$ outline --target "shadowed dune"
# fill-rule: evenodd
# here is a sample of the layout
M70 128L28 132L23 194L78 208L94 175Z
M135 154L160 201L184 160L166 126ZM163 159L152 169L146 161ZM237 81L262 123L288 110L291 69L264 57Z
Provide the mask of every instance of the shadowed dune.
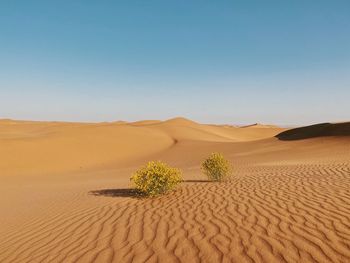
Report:
M281 140L296 140L312 138L318 137L329 136L350 136L350 121L345 123L325 123L308 126L292 129L283 132L275 136Z
M223 262L350 262L350 136L330 136L305 140L292 140L288 142L273 137L284 129L276 128L244 128L204 125L181 119L174 119L168 122L122 123L117 124L109 123L95 124L0 121L0 157L7 162L0 164L0 262ZM153 198L137 198L136 190L130 189L130 174L142 164L152 159L165 161L182 169L184 173L184 182L173 193ZM209 182L200 173L200 162L213 151L223 152L233 164L233 176L226 182ZM86 160L85 169L71 170L82 161ZM30 168L31 174L23 173Z

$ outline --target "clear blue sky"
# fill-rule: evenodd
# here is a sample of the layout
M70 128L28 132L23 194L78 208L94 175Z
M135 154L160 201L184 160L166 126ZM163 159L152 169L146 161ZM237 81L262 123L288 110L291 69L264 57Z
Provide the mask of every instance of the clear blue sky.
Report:
M259 122L285 125L350 120L350 0L289 0L195 1L187 0L131 1L94 1L90 0L32 1L2 0L0 4L0 118L43 120L98 121L151 119L164 119L176 116L182 116L202 122L229 123L246 123Z

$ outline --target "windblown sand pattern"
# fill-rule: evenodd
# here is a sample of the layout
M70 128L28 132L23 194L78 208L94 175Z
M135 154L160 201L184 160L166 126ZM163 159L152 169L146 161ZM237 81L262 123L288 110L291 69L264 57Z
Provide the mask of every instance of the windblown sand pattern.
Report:
M350 262L350 139L335 137L292 142L283 142L273 138L254 141L237 142L217 141L212 139L217 135L203 135L203 140L181 139L181 131L176 131L178 141L172 146L145 158L160 158L180 166L185 172L186 180L174 193L151 199L137 199L127 187L130 172L145 159L132 160L126 165L105 170L96 168L80 173L67 172L57 176L42 175L28 178L21 175L6 177L0 188L2 197L0 204L4 215L0 220L0 262ZM218 149L231 158L235 168L233 177L228 182L218 183L207 182L199 175L198 160L214 149ZM152 123L146 125L160 125Z

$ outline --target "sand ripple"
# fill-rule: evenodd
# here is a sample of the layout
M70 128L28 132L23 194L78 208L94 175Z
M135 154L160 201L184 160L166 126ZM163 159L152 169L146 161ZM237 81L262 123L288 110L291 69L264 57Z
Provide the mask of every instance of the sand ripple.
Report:
M126 192L122 195L117 194L113 196L113 191L99 196L93 195L86 189L69 198L63 208L55 208L54 203L43 212L44 216L29 221L19 228L13 229L0 239L0 262L241 262L350 262L350 167L347 162L329 165L309 165L253 166L240 168L229 182L223 183L195 182L186 182L173 194L149 200L141 200L133 198Z

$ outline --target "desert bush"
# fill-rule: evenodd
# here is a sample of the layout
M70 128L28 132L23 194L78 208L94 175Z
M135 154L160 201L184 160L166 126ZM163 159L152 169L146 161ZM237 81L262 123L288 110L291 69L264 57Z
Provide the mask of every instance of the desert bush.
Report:
M182 180L182 174L180 170L176 168L170 167L166 164L162 162L158 161L151 161L146 165L135 172L130 179L139 193L146 196L154 196L165 193L175 188Z
M221 181L230 175L231 171L231 166L228 160L227 161L221 153L213 153L205 160L204 160L201 166L202 172L207 176L209 180L214 181Z

